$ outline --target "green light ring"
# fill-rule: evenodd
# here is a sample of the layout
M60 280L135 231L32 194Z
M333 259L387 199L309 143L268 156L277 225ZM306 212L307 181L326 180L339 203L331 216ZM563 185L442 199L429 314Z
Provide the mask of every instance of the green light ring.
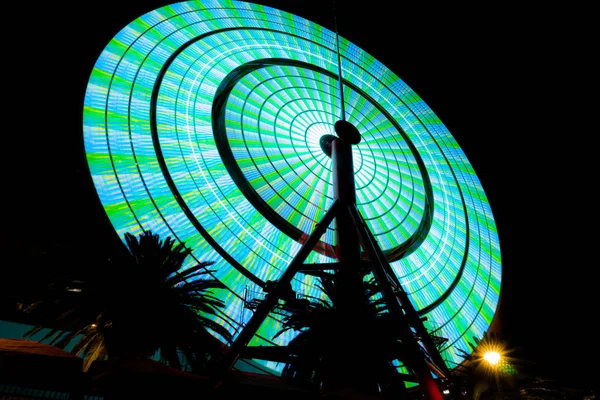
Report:
M329 196L329 204L325 207L323 207L321 211L324 213L329 207L331 204L332 200L332 196ZM251 127L254 126L259 126L262 124L259 122L253 122L255 123L251 123L247 124ZM243 150L243 153L245 156L248 151L248 145L246 144ZM357 177L360 177L360 168L357 167ZM325 158L326 158L322 153L319 147L319 152L321 152L320 157ZM232 119L231 115L226 119L231 120L233 120ZM261 112L262 112L264 105L261 105ZM278 173L277 169L274 168L274 171ZM273 94L277 94L277 91L274 91ZM269 185L270 185L268 181L264 182ZM234 126L238 129L240 128L236 125ZM263 156L259 152L258 156ZM293 120L290 125L291 127L293 124ZM274 135L276 139L279 136L275 135ZM262 135L260 138L262 144ZM366 143L367 147L369 144L367 141ZM315 220L316 221L311 221L314 223L318 222ZM271 129L267 126L267 130ZM256 166L258 164L254 163L255 167ZM358 113L361 111L359 110L356 112ZM275 128L273 128L274 133L275 132ZM357 157L359 160L360 162L360 157ZM269 160L271 160L270 156L269 155ZM314 143L317 140L313 140ZM359 162L355 163L359 165ZM301 192L299 196L302 196ZM283 158L285 160L286 160L284 156ZM268 98L265 100L268 101ZM243 131L243 128L240 129ZM315 145L318 147L318 144ZM234 129L232 128L232 130L236 130ZM360 151L360 147L358 150ZM314 154L314 152L311 153ZM374 198L377 199L377 198L378 197ZM331 132L326 132L329 133Z
M355 157L355 161L357 178L360 177L360 174L364 165L363 160L362 152L364 148L356 147ZM359 108L358 110L353 110L357 114L353 114L353 112L349 112L349 114L360 115L359 121L367 121L367 124L372 125L367 116L363 114ZM371 179L361 186L358 182L356 187L358 191L372 182L376 175L375 173L369 175ZM322 158L322 152L319 147L319 154L312 153L317 157L321 157L318 161L322 164L322 160L328 160L327 156ZM385 168L385 172L382 174L387 184L389 179L387 172L388 172L388 168L386 164ZM372 159L374 157L373 150L369 148L371 147L369 142L364 143L368 149ZM366 129L362 130L368 133L377 128L374 127L372 130ZM335 121L335 116L332 115L332 125ZM333 199L333 195L328 195L331 200ZM332 89L337 87L335 85L331 85ZM392 154L393 158L397 156L397 154ZM377 164L375 164L375 172L377 169ZM330 129L325 133L331 133ZM385 159L381 160L387 164ZM388 138L383 137L384 141ZM359 201L358 205L362 205ZM370 204L366 202L362 204ZM380 196L384 193L380 193L379 196ZM275 79L274 77L269 79ZM332 96L329 93L328 96ZM273 129L277 129L274 126ZM376 198L371 201L378 199ZM269 99L264 99L267 101ZM277 139L277 136L274 137ZM312 148L309 150L313 150Z
M84 120L86 150L95 184L107 212L119 234L151 228L161 234L173 236L193 247L195 259L218 261L218 277L227 283L231 290L225 297L230 322L238 317L247 318L240 311L240 294L245 287L254 285L229 265L194 227L168 190L159 190L165 187L164 172L172 175L186 202L191 202L191 192L181 191L189 183L175 175L180 172L172 161L166 158L168 172L161 169L154 153L149 133L149 107L144 95L151 89L161 65L175 49L202 33L208 33L211 28L184 30L195 14L210 18L222 3L210 2L217 8L207 11L191 9L202 7L197 3L182 3L147 14L126 27L108 46L97 62L88 87ZM479 335L487 329L496 307L500 278L500 256L497 235L487 200L473 171L457 144L431 110L402 82L378 62L346 41L341 40L345 78L373 85L370 90L379 93L377 100L398 115L397 121L422 154L435 189L433 195L436 202L431 230L427 238L415 252L394 263L394 267L412 299L422 310L434 303L441 293L447 295L442 304L429 310L427 314L434 322L442 321L443 331L453 344L447 354L450 358L457 359L452 349L461 344L461 337ZM250 11L261 18L249 20L220 19L231 27L247 24L326 40L331 54L333 47L332 33L297 17L271 9L243 3L227 3L230 8L222 12L221 16ZM448 287L459 270L463 271L455 290L448 293ZM171 151L168 137L160 136L160 145L165 154ZM373 75L358 76L362 65L368 67ZM143 77L142 86L138 81L132 92L130 81L139 76ZM448 234L459 232L453 239L455 245L448 245ZM118 101L129 102L134 106L131 112ZM203 207L193 207L194 215L202 215ZM297 245L289 244L290 255L299 249ZM425 262L437 259L430 268L425 268ZM127 47L132 44L141 52L137 54ZM139 59L138 54L151 54L147 59ZM212 29L223 27L212 21ZM454 318L453 310L464 310ZM268 329L262 331L264 337L269 339ZM211 193L201 193L210 201ZM309 278L301 283L311 286ZM160 32L167 24L170 31ZM170 24L160 23L170 17ZM155 45L164 53L153 51ZM280 23L273 26L268 19ZM273 264L273 271L282 269Z
M357 146L356 152L355 152L357 156L355 160L356 167L357 181L361 176L361 168L362 160L361 151L361 147ZM363 201L363 204L368 204L375 203L378 199L383 193L383 191L377 194L377 196L370 198L370 202ZM329 207L332 203L333 199L332 193L329 197L328 204L324 207L322 207L322 213L324 213ZM261 126L260 122L253 123L247 124L251 127L254 125ZM360 185L357 185L357 190L359 193L359 201L360 199L360 193L362 189ZM317 155L323 159L327 158L322 154L319 146L319 151L321 154ZM369 141L365 140L365 146L370 147ZM385 175L382 179L389 179L388 174L382 174ZM351 109L347 112L352 115L354 110ZM376 218L376 216L371 217L366 217L367 220ZM356 110L356 114L360 114L361 112L360 110ZM390 231L397 227L393 227L387 230ZM396 157L400 152L397 153L392 156ZM290 126L290 131L293 124L293 120ZM374 174L371 178L371 182L375 176ZM273 127L273 131L276 131L276 127ZM369 149L371 153L373 153L373 149ZM332 133L331 131L321 133ZM246 143L246 152L248 148L248 146ZM318 147L318 143L315 143L315 146ZM359 206L363 205L358 201ZM315 220L312 222L315 223L319 221ZM274 135L276 139L279 136ZM261 108L261 112L262 111L264 104ZM268 97L265 101L269 101ZM228 119L230 120L233 118L229 117ZM368 119L363 119L363 121L366 120L368 121ZM312 155L315 152L311 151ZM376 233L379 229L375 230ZM271 129L268 126L267 129ZM314 139L313 142L317 142ZM375 228L379 228L376 225ZM333 124L331 122L330 126ZM285 161L285 159L287 158L283 157ZM327 174L327 178L328 176L330 174ZM396 203L398 200L396 198ZM399 223L403 222L401 220ZM237 128L237 125L234 126ZM286 81L288 80L290 79L286 79ZM274 94L276 93L278 92L274 92ZM261 138L262 141L262 135ZM307 150L313 150L309 149ZM299 195L302 196L302 194ZM243 132L243 127L242 130ZM317 138L318 140L318 135ZM405 185L408 186L410 185ZM396 204L391 204L394 205ZM389 213L389 208L388 211Z
M249 191L247 188L249 186L245 184L245 181L240 181L239 177L241 174L237 168L238 167L231 169L232 165L235 166L236 164L230 157L226 157L227 159L224 158L224 164L228 167L230 176L234 177L239 187L242 183L246 189L242 189L245 193ZM230 99L229 91L232 90L232 86L231 81L225 85L228 89L227 90L219 88L217 93L219 97L226 96ZM225 125L223 121L225 117L222 114L220 117L221 122L218 122L213 128L214 132L218 132L222 132L226 131ZM418 231L408 233L417 238L424 232L423 228L427 226L415 222L413 226L418 227ZM237 78L232 82L235 84L243 72L249 72L244 65L243 69L238 72L234 70L229 74ZM262 61L259 65L260 66L265 63L269 64L273 63L277 65L281 64L281 60L276 58L277 59L270 59ZM227 144L223 145L221 138L220 140L221 144L217 144L220 150L224 147L228 147ZM301 64L306 68L312 69L315 68L308 64ZM297 141L295 145L300 147L303 141L302 138L299 142ZM261 125L257 122L252 123L248 126L257 126ZM359 191L356 196L359 198L364 194ZM379 243L385 247L387 243L384 241ZM223 136L221 133L218 135L215 133L215 138ZM277 225L278 222L271 218L271 221ZM277 38L277 42L279 43L283 40L281 38ZM389 235L383 239L389 241L390 237ZM318 136L317 138L313 138L312 142L317 142ZM347 83L350 87L354 87L351 83ZM297 237L298 235L294 236L293 234L290 234L291 237ZM256 64L252 69L253 70L257 68ZM291 227L289 227L288 231L294 229ZM385 113L385 111L380 109L380 112ZM318 218L312 223L316 223L319 218ZM399 246L399 243L396 243L395 246ZM328 73L330 72L324 71L320 71L323 72ZM229 121L233 118L229 118L227 120ZM281 228L282 223L278 225ZM415 151L411 149L411 153ZM264 211L263 214L268 215ZM224 83L227 79L229 78L225 78ZM363 213L366 210L362 209ZM408 242L403 244L404 245L408 244ZM219 104L222 102L218 100ZM416 204L414 201L412 205ZM388 118L392 118L389 115ZM326 157L323 154L322 157ZM289 61L290 63L293 61ZM214 114L214 107L213 112ZM426 219L423 220L426 221Z

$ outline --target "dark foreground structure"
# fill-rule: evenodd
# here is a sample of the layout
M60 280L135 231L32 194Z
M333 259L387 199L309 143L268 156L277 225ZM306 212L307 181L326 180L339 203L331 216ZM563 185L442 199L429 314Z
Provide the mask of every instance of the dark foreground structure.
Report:
M251 373L232 372L227 380L215 390L213 383L208 377L177 370L153 360L125 360L118 362L101 361L94 364L88 373L82 372L82 359L68 352L49 345L27 340L7 339L0 339L0 399L130 399L143 398L188 399L194 398L211 399L247 398L276 399L346 399L359 398L351 393L331 394L324 396L289 386L281 378ZM364 394L359 397L365 399Z

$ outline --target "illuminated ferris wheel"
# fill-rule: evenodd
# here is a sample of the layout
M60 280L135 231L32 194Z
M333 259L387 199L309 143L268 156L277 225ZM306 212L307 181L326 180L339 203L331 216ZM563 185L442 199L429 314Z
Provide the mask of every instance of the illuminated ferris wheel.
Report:
M93 180L104 208L119 236L149 229L163 237L171 236L194 250L187 262L214 261L214 276L229 288L219 294L227 306L216 319L238 336L255 314L245 306L248 293L261 293L269 280L277 282L310 239L313 243L302 263L323 265L337 261L339 227L327 216L338 200L330 155L323 151L323 137L333 142L340 132L334 128L340 116L361 134L351 149L357 218L382 255L386 274L400 287L430 335L445 338L438 352L450 367L463 361L458 349L470 349L466 341L483 335L491 325L499 301L501 270L498 237L490 206L474 170L450 133L428 106L401 79L366 52L326 28L289 13L256 4L232 1L189 1L166 6L143 15L122 29L108 44L95 65L87 87L83 120L85 148ZM252 345L274 346L287 344L293 334L272 337L281 329L281 321L270 313L251 336ZM290 279L293 290L301 296L323 298L314 276L299 272ZM282 369L276 362L263 361L265 368Z

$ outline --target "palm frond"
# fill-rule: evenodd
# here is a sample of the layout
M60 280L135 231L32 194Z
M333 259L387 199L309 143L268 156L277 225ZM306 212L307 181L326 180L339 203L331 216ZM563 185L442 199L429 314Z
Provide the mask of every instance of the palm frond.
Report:
M215 279L200 279L196 280L190 281L181 286L181 289L190 292L202 292L206 291L210 289L226 289L226 286L221 282Z
M200 276L212 273L213 271L209 271L207 268L215 263L213 260L209 262L202 262L192 267L186 269L182 271L176 271L174 275L167 280L167 284L174 285L186 280L191 280Z
M43 333L43 325L32 327L23 337L32 337L44 333L43 340L50 340L52 345L63 348L75 341L72 352L84 358L84 369L88 369L94 360L114 356L140 358L151 357L159 349L170 355L171 363L177 364L172 356L179 349L185 350L188 358L197 365L203 365L212 353L221 349L221 340L231 343L232 337L229 328L213 321L225 304L217 295L215 291L226 289L225 285L212 277L213 272L209 268L214 261L200 262L192 267L183 269L184 262L191 252L184 244L170 237L162 238L148 230L137 236L126 232L124 239L128 252L116 258L108 260L102 271L86 281L61 278L54 281L45 299L29 304L26 309L44 321L49 319L59 327ZM69 291L70 287L86 288L79 294L75 295Z
M83 372L87 372L94 361L99 360L104 360L107 356L107 350L105 340L102 334L94 333L90 339L84 349L85 353L84 358Z
M79 356L84 353L85 353L89 345L93 340L95 335L95 333L86 332L80 340L74 345L72 350L70 351L73 353L78 356Z
M28 331L23 334L23 337L26 338L30 338L34 336L38 333L45 329L43 326L34 326Z
M52 342L63 333L63 331L59 329L51 329L38 341L42 343L52 338L51 341Z
M66 348L72 341L77 335L82 334L80 330L76 331L65 333L58 341L58 336L56 342L56 343L51 342L50 344L62 349Z

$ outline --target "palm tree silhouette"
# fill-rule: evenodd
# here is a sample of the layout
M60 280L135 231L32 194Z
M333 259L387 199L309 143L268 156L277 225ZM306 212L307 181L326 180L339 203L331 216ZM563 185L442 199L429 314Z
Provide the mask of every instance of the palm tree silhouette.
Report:
M298 332L288 345L291 361L287 363L282 372L282 377L290 383L330 393L348 389L371 395L400 396L406 391L397 369L391 362L395 359L401 359L403 352L403 346L396 333L395 322L388 312L380 293L380 289L374 279L362 279L362 290L354 295L361 298L353 304L363 303L360 307L350 314L344 312L344 306L340 311L340 303L347 301L344 295L339 289L340 285L339 278L334 274L320 273L320 289L327 295L328 299L312 301L304 308L292 308L290 314L284 318L282 328L276 336L290 330Z
M223 342L231 342L231 333L211 318L225 305L213 292L226 287L222 283L210 277L211 272L208 268L214 262L202 262L186 269L182 269L185 260L192 252L182 243L175 244L175 240L169 237L162 240L150 231L144 231L138 238L128 232L124 236L129 251L125 256L109 261L103 270L98 271L95 278L85 281L54 282L49 297L31 304L26 311L35 315L53 315L57 323L41 340L64 349L75 340L72 352L84 356L84 371L88 370L93 361L107 359L147 359L159 354L162 361L175 368L182 369L179 352L193 371L201 371L206 368L207 362L223 348ZM47 327L40 324L26 333L24 337L32 337Z

